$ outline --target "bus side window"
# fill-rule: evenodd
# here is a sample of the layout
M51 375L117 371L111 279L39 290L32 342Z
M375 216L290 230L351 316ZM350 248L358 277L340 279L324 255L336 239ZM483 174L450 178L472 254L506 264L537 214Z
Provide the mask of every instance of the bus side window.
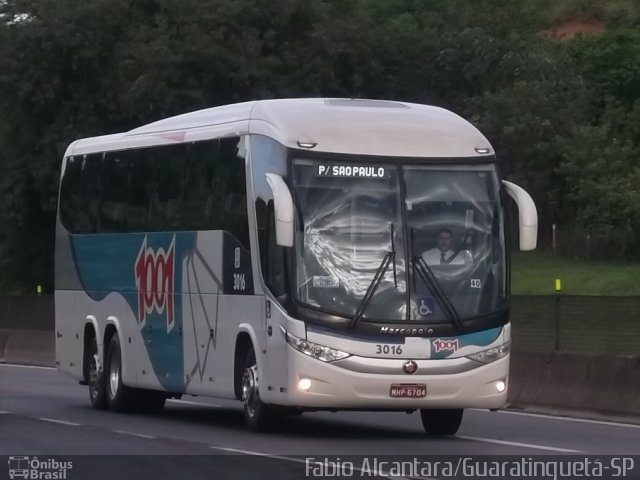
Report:
M264 199L258 197L255 202L256 220L258 235L258 244L260 252L261 263L263 264L263 270L267 264L269 253L267 249L268 244L267 233L267 221L268 223L267 214L267 205Z
M179 209L181 216L180 224L187 230L202 230L215 229L217 210L214 206L213 195L215 184L213 166L215 159L211 152L217 150L217 141L206 141L190 144L186 153L187 158L183 168L180 188Z
M277 245L276 241L275 222L274 202L270 199L267 209L267 247L269 252L268 259L268 273L269 285L275 295L280 296L286 292L285 284L284 259L284 247Z
M95 233L100 232L99 203L101 186L100 185L100 171L102 154L91 154L82 156L69 157L62 182L60 198L60 215L63 225L72 233L80 234Z
M102 167L102 180L99 209L99 213L101 226L100 231L103 233L118 233L127 231L127 222L129 213L128 199L130 170L131 170L131 154L124 152L109 152L104 155Z
M260 253L262 272L265 282L273 294L277 297L285 293L284 251L283 247L277 245L275 235L275 218L273 200L270 199L267 204L264 199L258 198L255 203L256 209L256 216L258 231L258 241Z
M253 196L257 227L257 242L260 255L261 272L264 282L274 296L281 297L286 291L285 260L285 248L276 244L274 203L272 190L267 183L266 174L273 173L286 177L286 154L284 148L274 140L259 136L251 136L251 147L253 187Z
M216 230L224 230L236 238L246 250L250 252L248 217L247 213L245 159L238 156L238 145L241 140L237 137L228 137L216 141L210 153L212 176L207 203L210 207L211 216L210 223L206 228Z

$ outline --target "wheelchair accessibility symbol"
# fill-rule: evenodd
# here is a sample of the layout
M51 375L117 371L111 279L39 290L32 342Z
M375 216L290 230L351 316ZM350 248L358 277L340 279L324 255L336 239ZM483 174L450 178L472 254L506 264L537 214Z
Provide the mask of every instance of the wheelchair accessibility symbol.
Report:
M430 297L420 298L419 301L418 311L421 316L428 316L433 314L435 309L435 302L434 298Z

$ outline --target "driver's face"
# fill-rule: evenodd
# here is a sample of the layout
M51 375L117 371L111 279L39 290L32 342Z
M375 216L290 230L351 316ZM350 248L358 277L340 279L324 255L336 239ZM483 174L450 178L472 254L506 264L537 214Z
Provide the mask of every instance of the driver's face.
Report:
M449 250L450 249L451 241L451 235L445 232L441 232L438 236L438 247L441 251L445 252Z

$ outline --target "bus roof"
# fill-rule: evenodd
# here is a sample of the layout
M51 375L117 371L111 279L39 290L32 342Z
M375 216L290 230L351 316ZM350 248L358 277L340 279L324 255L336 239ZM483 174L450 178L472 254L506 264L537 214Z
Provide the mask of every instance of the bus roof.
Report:
M303 145L315 145L311 151L381 156L416 157L477 157L480 149L481 155L490 155L494 152L486 138L471 124L459 116L443 108L397 101L321 98L261 100L205 109L168 118L122 133L78 140L69 146L67 155L136 148L146 146L168 144L247 134L259 134L268 136L291 148L299 148Z

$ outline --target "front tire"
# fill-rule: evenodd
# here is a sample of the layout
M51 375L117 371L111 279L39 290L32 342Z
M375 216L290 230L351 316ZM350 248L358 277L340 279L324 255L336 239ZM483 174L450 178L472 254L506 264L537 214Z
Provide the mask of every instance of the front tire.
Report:
M122 361L121 350L117 334L114 334L111 338L107 352L105 367L105 382L106 398L109 409L115 412L123 412L130 411L134 403L134 390L126 386L122 383Z
M436 436L447 435L454 435L459 429L463 415L463 409L421 409L420 412L422 424L427 434Z
M259 375L254 349L250 348L246 355L244 365L241 382L245 424L249 430L256 432L265 431L269 430L274 425L276 417L274 409L269 405L262 402L260 398L259 389Z

